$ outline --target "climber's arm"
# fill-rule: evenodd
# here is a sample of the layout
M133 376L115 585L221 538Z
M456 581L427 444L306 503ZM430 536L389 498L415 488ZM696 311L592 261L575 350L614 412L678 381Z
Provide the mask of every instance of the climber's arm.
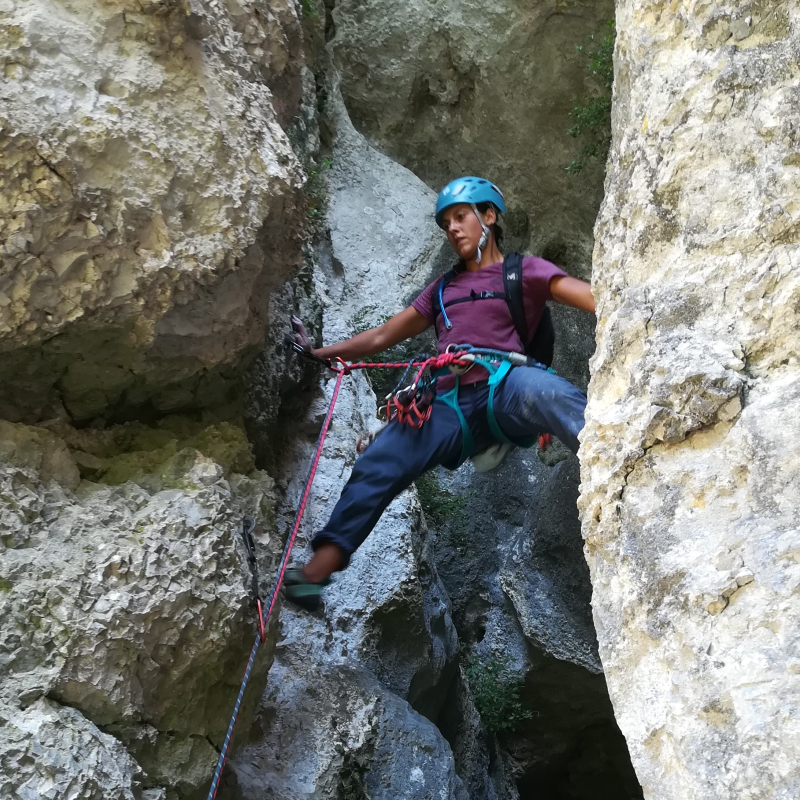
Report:
M312 350L313 355L329 359L338 357L348 361L352 361L382 352L404 340L419 334L431 325L430 321L412 307L408 307L379 326L365 331L340 343Z
M591 285L584 281L568 276L557 276L551 279L549 286L553 299L560 303L578 308L595 314L595 303L591 291Z

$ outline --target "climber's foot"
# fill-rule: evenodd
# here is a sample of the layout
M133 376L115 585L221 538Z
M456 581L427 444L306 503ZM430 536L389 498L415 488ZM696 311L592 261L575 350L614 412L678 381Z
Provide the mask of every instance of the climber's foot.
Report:
M318 610L321 604L321 589L331 583L330 578L326 578L317 584L308 581L300 568L289 568L285 574L283 583L285 597L295 605L312 612Z

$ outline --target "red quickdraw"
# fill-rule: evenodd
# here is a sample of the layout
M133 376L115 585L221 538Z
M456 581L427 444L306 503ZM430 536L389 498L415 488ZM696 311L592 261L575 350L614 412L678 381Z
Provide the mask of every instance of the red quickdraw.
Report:
M385 412L387 421L392 421L396 420L402 424L406 424L415 429L421 428L424 423L429 420L432 412L432 405L429 404L426 408L420 409L416 399L412 398L408 403L401 402L397 395L392 395L387 401Z
M446 352L438 356L421 361L414 380L411 385L403 389L396 391L387 398L384 410L386 420L390 422L395 420L416 429L420 428L431 416L435 391L429 372L453 365L472 367L473 362L463 359L458 352Z
M258 622L259 634L260 642L263 644L265 640L265 628L263 610L261 599L260 598L256 600L256 604L258 615Z

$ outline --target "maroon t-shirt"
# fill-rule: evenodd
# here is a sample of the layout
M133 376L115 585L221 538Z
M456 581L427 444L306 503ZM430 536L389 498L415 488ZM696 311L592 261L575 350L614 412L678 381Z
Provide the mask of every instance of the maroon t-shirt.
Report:
M507 351L524 352L524 347L515 328L507 303L504 298L479 299L452 305L445 309L453 327L448 331L440 312L434 321L433 294L440 282L438 277L413 301L412 306L427 319L435 323L438 337L438 352L443 353L449 344L464 344ZM541 318L546 300L552 299L549 285L552 278L567 275L564 271L546 260L536 257L524 257L522 265L522 284L524 305L528 330L532 337ZM455 275L446 286L444 292L444 303L459 298L468 297L471 292L490 291L504 293L502 262L496 262L473 272L463 272ZM461 377L461 384L467 384L485 379L488 373L483 368L475 367ZM446 390L454 384L449 378L439 381L439 389Z

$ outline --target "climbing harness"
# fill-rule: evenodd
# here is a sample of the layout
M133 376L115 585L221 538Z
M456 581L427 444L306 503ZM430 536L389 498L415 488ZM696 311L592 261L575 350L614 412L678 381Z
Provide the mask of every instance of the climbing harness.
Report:
M313 355L294 342L287 339L287 344L302 357L324 366L337 374L330 403L319 435L298 507L282 555L266 607L262 603L259 591L255 545L252 535L255 525L254 517L246 516L243 521L242 534L252 575L253 594L258 616L257 631L206 800L214 800L217 793L245 690L248 683L258 648L266 640L265 631L282 585L292 551L308 501L343 378L355 370L378 368L405 368L404 378L415 366L417 370L413 383L402 389L396 388L387 398L386 417L419 429L430 416L433 402L444 402L456 411L462 428L463 440L460 464L470 455L474 446L473 439L457 401L459 375L478 364L489 371L489 424L493 434L503 442L512 442L501 431L494 416L494 391L513 365L537 367L546 370L544 365L525 355L465 345L450 346L447 351L434 357L422 356L403 362L358 362L349 364L340 358L328 360ZM443 395L435 396L434 379L450 371L456 372L456 387Z
M518 353L509 353L502 351L484 348L476 348L464 343L464 345L450 345L447 350L458 354L460 363L469 362L480 364L489 374L488 382L489 392L487 403L487 419L492 435L502 443L525 447L531 446L536 439L529 438L513 440L505 435L498 424L494 410L496 390L513 366L524 366L535 367L546 371L547 367L533 359ZM436 400L449 406L456 414L462 429L462 449L457 465L461 465L475 453L474 439L458 402L458 395L460 387L460 375L456 373L456 385L446 393L437 396Z

